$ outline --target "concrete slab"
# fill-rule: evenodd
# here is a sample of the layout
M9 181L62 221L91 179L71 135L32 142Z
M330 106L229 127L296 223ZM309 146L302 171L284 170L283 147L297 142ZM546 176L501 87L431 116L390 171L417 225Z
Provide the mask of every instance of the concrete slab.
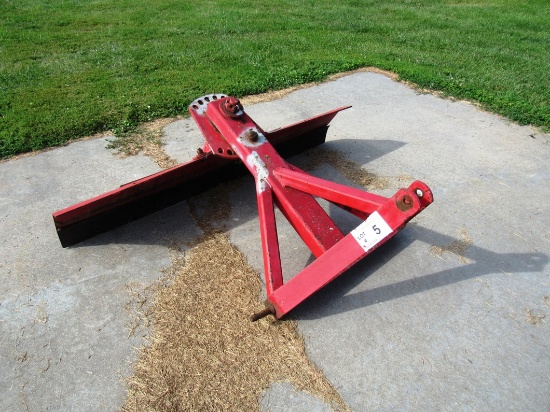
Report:
M286 382L277 382L270 387L263 396L260 403L262 410L268 412L280 412L306 410L312 412L332 412L331 408L315 396L296 389L290 384Z
M158 171L156 164L147 157L119 159L106 149L106 138L81 142L34 156L0 164L0 232L2 236L0 252L0 393L0 411L37 411L48 410L65 411L116 410L125 398L125 387L121 379L130 373L129 363L134 358L132 348L143 344L143 332L129 336L131 319L124 305L131 300L129 288L139 289L159 278L161 268L170 264L170 247L174 241L187 238L192 239L200 234L184 203L69 249L61 249L50 213L61 208L118 186L122 183Z
M549 410L550 400L548 341L550 334L547 317L550 312L549 228L550 210L545 204L550 195L550 136L516 125L467 104L418 93L377 73L359 73L294 93L280 100L246 107L247 112L267 130L343 105L354 105L333 120L325 146L312 154L298 156L292 160L304 168L315 163L315 157L328 152L360 166L380 179L375 192L389 196L415 179L424 180L434 190L435 202L394 239L294 311L310 357L320 367L353 410ZM127 338L125 305L128 282L150 283L159 276L161 268L169 262L169 244L195 238L199 233L184 203L70 249L60 249L48 214L59 208L158 170L148 158L114 159L102 140L94 139L31 157L0 164L0 230L2 234L0 302L1 410L118 410L124 398L124 387L119 378L129 373L128 361L132 359L131 346L141 344L140 336ZM232 195L232 214L228 222L231 238L255 268L262 269L254 188L249 180L242 180ZM322 402L285 384L274 384L262 399L263 410L326 410ZM200 146L200 135L189 118L166 127L167 153L183 162ZM285 275L291 276L312 260L310 253L279 215ZM336 161L313 168L312 174L355 186ZM330 205L324 207L348 231L358 223Z

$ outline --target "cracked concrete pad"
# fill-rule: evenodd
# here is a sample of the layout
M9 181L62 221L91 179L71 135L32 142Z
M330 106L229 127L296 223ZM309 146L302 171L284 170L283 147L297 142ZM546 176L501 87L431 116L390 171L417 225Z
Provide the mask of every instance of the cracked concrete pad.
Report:
M318 365L353 410L546 410L550 407L549 360L550 233L549 182L550 136L479 110L472 105L423 94L379 74L358 73L311 88L297 91L281 99L244 108L266 131L343 105L354 105L334 118L324 147L291 159L300 167L315 165L311 173L337 182L358 186L337 161L326 155L327 150L379 177L384 184L368 190L387 196L416 179L424 180L433 190L436 201L387 244L303 304L293 313L305 338L308 355ZM132 359L131 345L142 345L141 335L128 338L128 315L124 310L129 282L147 285L154 281L170 257L169 245L192 240L199 232L183 203L69 249L59 247L50 215L52 211L158 170L151 160L141 157L116 159L106 150L102 140L77 143L39 155L0 164L0 228L2 232L0 304L1 410L63 410L117 410L124 399L124 386L119 379L129 373L128 361ZM227 222L231 240L259 271L262 265L254 185L245 177L236 184L231 197L232 213ZM180 161L188 160L203 143L191 119L183 119L165 128L166 152ZM281 216L277 216L285 276L290 277L312 261L311 254ZM266 393L261 404L263 410L326 408L319 400L294 390L288 384L276 383ZM347 231L359 223L333 206L324 204L330 215ZM317 165L315 155L328 160Z

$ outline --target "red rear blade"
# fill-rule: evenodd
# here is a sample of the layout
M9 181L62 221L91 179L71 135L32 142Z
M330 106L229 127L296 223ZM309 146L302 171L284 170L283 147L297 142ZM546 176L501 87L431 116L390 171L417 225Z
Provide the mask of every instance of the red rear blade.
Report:
M208 153L191 161L123 185L119 188L53 213L53 217L59 238L63 247L71 246L97 235L182 201L205 191L219 184L248 173L239 160L227 159ZM338 112L349 107L342 107L274 131L267 133L266 137L283 158L289 157L324 143L329 123Z

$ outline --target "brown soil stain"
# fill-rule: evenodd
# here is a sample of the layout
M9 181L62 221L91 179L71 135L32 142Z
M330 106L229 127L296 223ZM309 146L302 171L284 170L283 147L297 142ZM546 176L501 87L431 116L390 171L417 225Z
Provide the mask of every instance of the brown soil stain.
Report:
M308 358L303 339L294 320L278 321L269 316L252 324L248 317L263 307L259 299L261 286L258 273L248 264L245 257L230 241L223 227L214 227L213 223L228 218L230 211L229 188L208 191L207 198L189 202L190 210L204 234L184 257L175 247L172 265L166 271L164 279L154 290L154 297L149 305L144 304L144 293L133 293L134 301L128 306L139 316L136 325L151 326L152 332L147 338L148 344L139 350L139 357L133 366L134 373L128 380L128 395L123 411L150 411L217 410L246 411L258 410L262 393L275 381L289 381L296 389L306 391L320 398L336 410L349 411L348 407L321 371Z
M534 325L538 325L544 322L544 320L546 317L545 313L541 311L532 309L528 309L527 311L526 309L526 321L531 324Z
M163 129L178 118L162 118L140 125L135 132L125 137L116 138L110 142L109 148L115 149L115 154L123 157L136 155L142 153L154 160L157 165L163 169L167 169L176 165L177 161L171 158L164 149L163 134Z
M472 246L473 242L472 238L470 237L465 228L460 228L459 235L460 239L455 240L450 243L446 245L438 246L431 246L430 251L433 255L441 257L446 252L453 254L459 258L460 262L465 263L469 263L470 261L465 255L468 249Z
M297 330L297 323L293 320L278 321L268 317L251 324L248 316L264 307L259 300L261 285L258 273L246 263L246 258L230 241L223 226L215 226L229 217L230 209L229 195L232 188L231 184L206 193L206 197L188 200L190 211L204 234L184 257L175 247L172 265L166 269L164 279L144 292L136 288L130 288L133 298L128 307L136 319L130 328L130 333L151 328L153 333L147 337L148 345L139 350L139 358L134 365L134 374L128 380L128 396L123 411L151 410L258 410L262 394L273 382L290 381L295 388L309 392L323 400L337 410L349 410L346 404L321 371L308 359L303 338ZM345 154L334 149L316 148L304 154L307 171L328 163L351 182L369 189L384 189L411 182L411 176L378 176L365 170L357 163L346 159ZM244 105L277 99L295 90L310 86L303 86L257 96L253 100L241 99Z

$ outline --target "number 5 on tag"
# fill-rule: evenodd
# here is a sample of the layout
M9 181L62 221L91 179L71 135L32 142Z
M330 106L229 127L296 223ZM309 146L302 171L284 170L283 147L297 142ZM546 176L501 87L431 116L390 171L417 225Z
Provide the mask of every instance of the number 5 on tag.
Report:
M364 250L366 252L368 251L392 232L392 230L386 222L378 212L374 212L362 223L358 227L351 231L351 233L358 243Z

